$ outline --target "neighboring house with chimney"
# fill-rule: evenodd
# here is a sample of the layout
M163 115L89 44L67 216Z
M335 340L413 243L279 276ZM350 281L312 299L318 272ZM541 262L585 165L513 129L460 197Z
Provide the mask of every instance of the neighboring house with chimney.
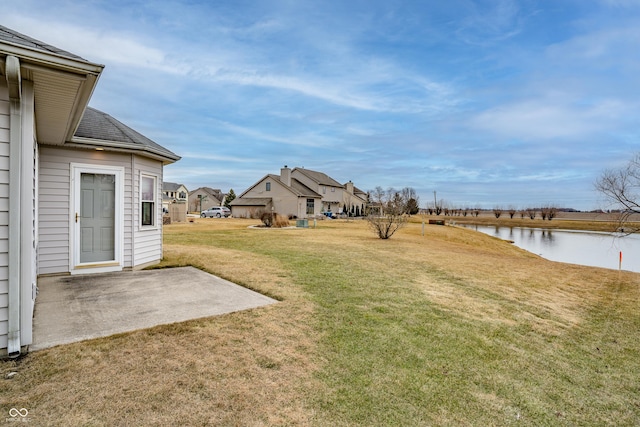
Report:
M137 269L159 262L162 257L162 196L163 166L178 161L180 157L103 112L87 106L104 67L0 25L0 174L0 334L0 356L19 356L32 341L33 316L39 276L51 274L85 274Z
M291 173L292 177L322 196L322 212L331 212L335 214L345 213L344 210L350 211L353 209L354 213L356 206L358 211L364 213L367 201L366 194L355 187L353 183L350 181L343 185L338 182L324 173L303 168L294 168Z
M201 187L188 193L188 208L190 212L200 212L216 206L222 206L226 195L219 189L215 189L208 187Z
M349 207L358 205L358 211L363 212L366 204L366 195L354 187L351 181L343 185L323 173L302 168L291 169L286 166L281 169L280 175L268 174L231 202L232 212L233 217L255 217L259 211L274 212L291 217L306 218L329 212L339 214L345 206Z

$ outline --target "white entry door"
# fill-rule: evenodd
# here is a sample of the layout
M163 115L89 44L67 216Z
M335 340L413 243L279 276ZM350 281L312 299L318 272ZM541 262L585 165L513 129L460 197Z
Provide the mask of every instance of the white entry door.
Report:
M72 165L72 192L73 196L72 223L73 237L70 243L73 250L72 272L83 273L98 271L114 271L122 268L122 256L121 252L122 238L122 202L123 172L122 168L97 167L86 165Z

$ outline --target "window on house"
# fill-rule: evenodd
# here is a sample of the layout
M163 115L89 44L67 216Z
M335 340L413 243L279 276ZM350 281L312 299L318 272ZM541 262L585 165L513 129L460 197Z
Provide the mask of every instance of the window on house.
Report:
M155 214L156 192L156 176L141 175L140 184L140 210L141 226L155 226Z
M266 182L266 191L271 191L271 184L270 182Z
M326 186L323 186L322 190L324 195L325 193L326 195Z
M314 199L307 199L307 209L306 213L309 214L313 214L315 213L314 204Z
M335 192L335 187L332 187L331 190L331 192Z

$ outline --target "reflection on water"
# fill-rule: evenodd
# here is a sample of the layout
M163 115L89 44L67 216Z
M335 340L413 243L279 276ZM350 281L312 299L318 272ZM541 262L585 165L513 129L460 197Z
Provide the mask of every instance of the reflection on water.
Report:
M513 241L516 246L539 255L547 259L555 261L614 269L618 269L620 252L623 254L622 269L636 272L640 272L640 236L634 235L624 237L620 234L566 230L556 230L514 227L466 225L466 227L506 240Z

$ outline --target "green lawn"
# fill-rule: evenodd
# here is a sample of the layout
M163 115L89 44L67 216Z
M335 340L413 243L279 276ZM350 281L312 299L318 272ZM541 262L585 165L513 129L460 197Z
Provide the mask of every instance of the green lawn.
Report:
M184 328L168 327L118 336L118 347L107 338L36 353L18 367L22 372L5 386L2 409L25 388L38 388L41 382L62 382L65 374L47 369L45 359L54 353L81 360L89 350L107 359L115 357L122 342L141 351L128 354L142 367L162 334L163 357L153 357L153 365L171 367L192 355L180 379L185 390L200 389L209 399L193 403L191 418L176 410L157 421L152 411L137 413L136 422L155 424L188 422L198 424L244 425L442 425L507 426L639 425L640 421L640 275L549 262L490 237L464 229L430 226L423 238L419 224L410 224L387 241L376 239L364 222L322 221L316 230L252 230L242 220L201 220L196 223L165 227L165 266L191 264L282 300L268 308L187 323ZM164 415L158 394L139 394L135 407L154 406ZM117 387L126 373L115 373L111 378L97 379L96 387ZM128 373L139 382L152 381L155 370ZM27 391L27 403L38 409L38 394ZM172 341L183 351L169 352ZM228 353L224 372L220 373L221 361ZM112 415L116 424L128 419ZM77 396L63 388L57 393ZM84 416L87 425L92 425L90 414ZM224 390L224 398L211 390ZM69 362L67 370L79 369ZM81 369L69 375L83 375Z

